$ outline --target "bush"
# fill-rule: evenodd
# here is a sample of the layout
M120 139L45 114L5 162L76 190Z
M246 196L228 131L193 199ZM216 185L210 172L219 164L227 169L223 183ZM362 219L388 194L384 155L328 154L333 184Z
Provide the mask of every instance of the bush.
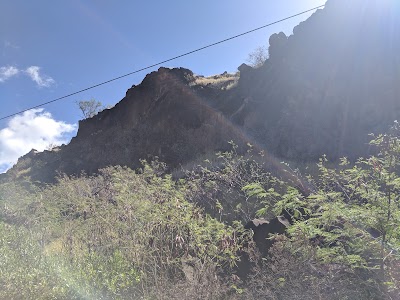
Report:
M274 299L397 299L399 294L400 271L400 177L400 129L397 123L390 133L374 137L370 144L380 150L378 155L360 159L352 164L345 158L337 168L327 167L327 159L323 156L318 165L318 176L298 179L294 175L288 176L290 182L279 179L266 172L261 157L256 156L250 151L244 156L237 155L235 145L231 152L219 153L215 161L186 173L184 179L173 180L171 175L166 174L166 165L157 161L143 164L142 169L135 171L121 167L111 167L101 170L97 176L60 177L56 185L37 187L28 182L0 184L0 287L0 299ZM242 223L256 216L269 218L283 213L292 219L284 235L272 235L273 244L266 257L256 257L250 237L251 233L244 230ZM235 267L242 254L247 252L253 266L250 278L238 278L235 274Z
M78 178L62 177L57 184L32 192L20 205L2 211L12 219L16 214L24 216L21 231L36 232L28 240L33 244L20 244L16 246L17 251L34 251L27 259L19 261L20 269L13 269L15 276L8 275L4 278L25 277L23 270L27 268L34 272L27 286L37 286L57 292L55 298L70 297L80 297L100 299L152 298L165 298L167 293L170 300L174 291L180 290L180 295L202 295L206 298L219 298L231 292L228 284L219 279L224 270L230 270L238 259L236 254L241 247L244 232L241 225L228 226L205 214L202 209L185 199L186 182L181 181L177 183L172 180L170 175L163 175L163 165L156 162L152 165L144 163L143 169L138 172L119 167L103 169L98 176L83 176ZM17 293L23 281L10 281L4 293ZM5 255L6 265L11 267L17 259ZM44 278L50 277L52 282L42 281L42 273ZM37 294L46 298L45 293L38 290ZM34 291L28 289L25 293L35 295ZM15 236L10 236L10 240L19 239Z
M294 298L288 292L297 290L299 299L306 299L308 294L307 286L315 286L314 292L321 291L315 297L322 299L383 299L400 294L398 271L400 242L400 179L399 175L400 165L400 126L396 123L389 134L381 135L373 138L371 145L377 147L379 154L368 158L360 158L353 166L345 157L338 168L334 169L326 167L327 158L323 157L319 163L319 175L316 179L309 177L310 194L305 194L289 186L286 194L275 193L277 200L274 206L275 215L280 215L283 211L292 216L293 223L287 230L289 239L280 237L280 243L276 243L271 261L261 266L266 281L270 282L269 287L273 289L276 278L271 278L276 272L270 268L280 269L280 281L278 287L271 291L272 295L286 295L282 298ZM247 186L247 191L264 198L272 193L255 184ZM284 287L284 292L279 286ZM302 262L300 266L296 262Z

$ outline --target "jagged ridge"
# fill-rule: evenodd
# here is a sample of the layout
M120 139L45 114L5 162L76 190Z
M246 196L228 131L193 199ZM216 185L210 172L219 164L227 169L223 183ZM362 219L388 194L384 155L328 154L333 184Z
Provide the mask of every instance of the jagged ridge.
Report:
M33 179L47 182L52 181L57 173L77 174L82 170L91 173L102 167L113 165L137 166L139 159L158 156L172 167L189 162L203 155L228 148L227 141L232 140L239 144L255 143L279 158L294 160L311 161L326 153L332 160L344 155L354 158L368 153L369 149L366 145L369 132L384 132L400 113L400 86L397 82L400 78L400 6L396 0L345 1L329 0L324 10L319 10L307 20L295 28L293 36L287 37L282 33L270 37L269 58L262 67L255 69L245 65L239 66L240 76L225 74L212 78L199 77L186 69L161 69L146 76L142 83L128 90L125 98L113 108L102 112L92 118L80 122L78 134L69 145L63 146L55 151L39 153L32 152L19 160L18 164L7 173L8 178L16 178L26 175Z

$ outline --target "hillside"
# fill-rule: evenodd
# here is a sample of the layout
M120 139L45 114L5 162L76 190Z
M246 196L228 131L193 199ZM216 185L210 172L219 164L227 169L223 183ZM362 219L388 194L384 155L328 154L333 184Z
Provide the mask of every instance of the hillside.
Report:
M329 0L324 8L296 27L291 37L282 33L271 35L269 42L269 58L257 69L242 63L237 73L205 77L183 68L162 68L147 75L139 85L131 87L118 104L80 122L78 133L69 143L43 152L32 150L5 174L0 174L0 299L100 299L136 299L253 300L257 299L338 300L347 299L400 300L400 121L400 88L396 81L400 78L400 3L396 0Z
M282 33L271 35L269 42L269 57L261 67L255 69L244 64L240 66L238 74L224 74L208 78L196 75L191 71L183 68L171 69L162 68L147 75L141 84L128 90L125 97L113 108L105 110L94 117L80 122L77 136L67 145L40 153L33 151L21 158L5 177L12 179L28 176L35 180L50 183L58 173L78 174L82 171L93 173L99 169L111 165L125 165L136 168L140 160L157 156L172 168L206 157L215 152L229 148L228 141L232 140L240 146L250 143L280 159L306 162L314 161L325 153L332 160L346 155L352 159L369 153L367 134L383 132L400 116L400 87L397 83L400 73L400 8L395 0L350 1L330 0L324 9L319 10L306 21L297 26L289 38Z

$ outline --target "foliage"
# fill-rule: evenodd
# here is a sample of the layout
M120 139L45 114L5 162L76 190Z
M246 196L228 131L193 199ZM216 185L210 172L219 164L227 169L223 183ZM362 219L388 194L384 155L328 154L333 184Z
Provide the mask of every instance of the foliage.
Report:
M345 158L337 168L329 167L325 156L318 163L318 176L297 178L293 175L280 179L265 171L262 153L255 155L250 145L246 155L239 155L234 143L232 151L218 154L214 160L185 173L184 178L174 180L163 163L156 161L150 163L143 161L143 167L136 171L121 167L109 167L92 176L82 175L78 177L60 176L56 185L39 187L27 182L5 182L0 185L0 286L0 299L283 299L397 299L399 294L400 271L400 233L398 225L400 221L400 128L397 123L389 133L373 137L370 147L376 147L378 155L357 160L353 165ZM251 233L244 230L242 224L255 217L271 218L284 214L293 220L285 235L274 234L270 237L274 242L267 256L257 260L250 237ZM239 278L235 275L237 262L245 252L254 264L249 278Z
M305 195L289 186L286 195L275 195L279 198L274 207L275 213L279 215L283 211L292 215L294 223L288 230L290 239L286 241L285 251L292 249L292 257L301 260L316 272L308 272L321 288L324 284L323 276L328 276L330 283L323 288L325 296L318 296L327 299L343 299L343 277L348 283L353 282L357 288L349 288L346 296L352 298L349 291L356 292L357 298L380 299L392 294L397 296L400 290L398 273L400 241L400 232L398 224L400 224L400 178L399 174L400 156L400 129L397 122L390 133L374 137L370 144L378 148L379 155L359 159L353 166L347 159L343 158L337 170L326 167L327 158L323 157L318 164L320 175L316 178L309 177L310 194ZM250 184L246 189L263 197L267 197L268 191ZM285 274L282 278L286 283L284 287L291 289L295 288L295 283L289 284L290 280ZM339 293L335 296L329 291L328 286ZM302 280L306 285L311 284L309 280ZM267 269L274 265L273 261L268 264ZM272 259L279 261L273 254Z
M163 175L163 165L155 162L151 165L144 162L143 168L137 172L119 167L105 169L97 176L82 176L78 178L60 177L58 184L40 189L33 188L28 192L23 188L14 184L2 185L2 205L1 226L12 227L14 235L4 235L5 240L1 245L3 270L0 279L8 289L3 290L4 295L30 295L39 295L33 298L75 299L80 297L93 299L162 298L168 293L174 293L174 286L183 294L173 296L179 298L185 297L218 298L230 293L229 285L221 279L215 280L217 274L223 270L230 270L236 263L238 252L246 236L240 224L228 226L205 214L201 208L187 201L184 196L187 187L184 181L174 182L169 175ZM27 243L17 244L16 249L8 247L9 241L19 240L18 235L23 235ZM17 263L19 252L26 253L25 258ZM42 282L47 275L52 281ZM22 272L27 268L33 272ZM31 289L38 286L37 292ZM172 294L167 297L172 300ZM17 277L22 279L13 281Z
M314 245L310 243L306 237L294 239L289 238L283 235L275 236L275 242L273 246L270 250L270 256L259 263L254 267L248 287L246 290L246 299L293 299L297 300L316 299L330 300L335 299L384 299L379 291L379 287L366 280L364 274L358 270L351 269L339 264L326 264L317 259L315 253L316 249Z
M49 299L61 298L60 296L65 295L64 288L56 283L59 279L51 264L45 260L35 239L28 230L4 223L0 221L0 287L0 299L40 299L44 294Z
M218 152L214 161L206 160L204 165L200 165L193 170L185 172L188 179L186 194L189 200L205 208L208 213L219 219L229 223L236 221L245 223L254 218L257 211L264 207L268 203L272 203L276 200L272 198L265 198L261 202L259 196L248 192L250 185L255 185L264 187L268 189L280 191L282 185L280 181L270 173L265 171L266 167L263 162L263 153L255 154L252 145L248 145L248 149L245 155L238 155L238 146L231 142L232 150L227 152ZM265 213L265 216L271 217L272 214Z

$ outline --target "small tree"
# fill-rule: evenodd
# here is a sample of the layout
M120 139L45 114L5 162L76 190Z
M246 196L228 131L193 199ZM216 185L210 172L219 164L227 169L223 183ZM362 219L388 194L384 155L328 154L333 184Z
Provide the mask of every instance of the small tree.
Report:
M252 52L248 55L248 57L247 61L252 67L256 68L260 67L264 64L268 57L268 52L266 47L264 46L259 46Z
M101 102L94 99L90 99L92 100L84 100L77 102L78 105L80 110L81 110L83 118L88 119L86 118L91 118L104 109L103 105Z

